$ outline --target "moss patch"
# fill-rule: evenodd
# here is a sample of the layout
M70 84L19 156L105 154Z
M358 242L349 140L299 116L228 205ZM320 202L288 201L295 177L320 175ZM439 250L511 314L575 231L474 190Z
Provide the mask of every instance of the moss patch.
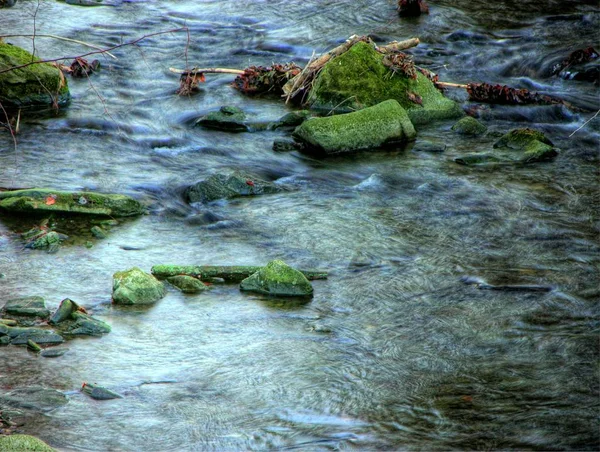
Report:
M393 73L382 61L384 56L367 43L359 42L346 52L330 61L320 72L309 95L308 101L312 109L340 112L352 111L375 105L388 99L395 99L406 109L412 122L416 124L426 123L433 120L459 117L464 114L458 104L442 95L428 78L418 72L415 80L398 73ZM418 105L409 99L409 93L417 94L422 100L422 105Z
M113 293L112 297L115 304L123 304L127 305L140 304L150 304L155 302L162 298L166 295L166 290L163 284L153 276L144 272L138 268L136 267L126 271L116 272L113 276Z
M0 101L5 107L22 108L41 106L51 106L55 101L59 105L65 105L70 99L70 95L67 82L58 68L47 63L40 63L6 72L0 73ZM19 47L0 42L0 71L39 60L27 51Z
M39 439L29 435L17 434L7 436L0 436L0 450L10 452L8 451L23 452L56 452L58 451Z
M290 267L282 261L278 260L274 260L258 271L241 282L240 287L241 291L250 291L269 295L284 296L299 296L303 297L312 296L313 289L310 283L304 275L299 271Z

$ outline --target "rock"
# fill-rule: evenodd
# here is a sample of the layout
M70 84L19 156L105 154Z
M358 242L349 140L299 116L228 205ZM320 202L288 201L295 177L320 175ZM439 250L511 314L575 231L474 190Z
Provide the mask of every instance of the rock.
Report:
M462 135L477 136L482 134L487 131L487 127L481 123L476 119L470 116L466 116L453 125L451 129L454 132Z
M313 288L307 279L301 272L290 267L282 261L278 260L274 260L258 271L242 281L239 288L243 291L250 291L265 294L279 296L312 296L313 292Z
M51 330L47 330L36 328L18 328L18 330L22 330L22 332L16 336L12 336L11 343L13 345L26 345L31 340L37 344L46 345L52 345L59 344L64 342L64 338L58 334ZM15 331L17 328L13 328Z
M208 202L220 199L227 199L244 196L251 196L276 193L282 191L282 188L270 182L261 179L253 174L241 171L235 171L229 174L218 173L211 176L205 180L188 187L185 193L185 196L189 203L198 202Z
M416 71L416 80L393 71L383 64L384 55L376 51L373 46L364 42L358 42L346 52L334 58L325 65L315 80L308 99L311 108L328 112L347 112L375 105L389 99L396 99L406 111L413 124L421 124L436 120L462 117L464 113L458 104L442 95L430 80L420 72ZM422 100L421 104L413 102L415 95Z
M543 133L529 128L523 128L521 129L515 129L501 137L494 145L494 152L470 154L454 159L455 162L460 164L474 166L504 165L509 164L524 164L550 160L558 154L550 140L547 139Z
M282 117L277 121L271 124L269 128L274 129L288 127L297 127L310 117L313 115L309 110L301 110L299 111L295 111L288 113Z
M216 278L221 279L227 282L239 282L264 268L260 266L221 266L201 265L197 266L191 265L184 266L183 265L156 265L152 267L151 271L154 276L160 279L168 278L173 276L184 275L191 276L206 281L210 281ZM308 280L327 279L327 272L318 270L299 270Z
M285 152L300 151L305 147L300 143L298 143L292 140L286 139L275 139L272 147L273 151L278 152Z
M4 345L8 345L10 342L11 338L8 336L0 336L0 346Z
M61 333L74 336L100 336L104 334L108 334L111 330L110 325L100 320L94 318L82 312L75 311L71 313L71 319L61 323L60 328Z
M54 348L45 349L41 351L41 356L48 358L51 358L63 356L70 349L66 348L52 347Z
M328 155L377 148L385 145L414 140L416 136L416 132L404 109L396 100L388 100L374 106L351 113L307 120L293 132L293 137L306 145L308 149Z
M29 435L19 434L14 434L7 436L0 436L0 450L4 451L25 452L58 452L58 451L39 439Z
M90 192L66 192L47 189L26 189L0 192L0 209L16 212L34 213L45 211L109 216L118 217L139 215L145 213L145 208L137 201L125 195L113 194L105 194Z
M93 226L90 230L93 236L99 239L104 239L108 237L108 234L106 230L99 226Z
M67 82L61 71L56 66L46 63L40 63L30 65L22 68L0 73L0 103L6 108L17 108L50 107L56 103L60 106L66 105L71 100ZM0 41L0 71L17 66L40 60L22 48Z
M184 293L198 293L207 290L207 286L203 284L203 282L196 278L190 276L182 275L167 277L167 281L172 285L180 290Z
M123 398L123 396L113 391L99 385L91 383L84 383L81 389L81 391L88 395L92 398L98 400L107 400L119 398Z
M31 387L16 389L6 393L0 393L0 405L7 405L14 408L27 409L39 412L49 412L61 406L65 405L68 401L66 395L59 391L41 386L31 386Z
M244 132L249 131L248 125L246 123L246 115L242 110L237 107L231 106L222 106L218 112L212 112L196 121L196 124L207 128L235 132Z
M129 270L115 273L113 276L113 296L112 294L113 303L129 305L138 304L150 304L155 302L162 298L166 295L166 290L163 284L153 276L144 272L136 267L135 267Z
M62 300L58 308L52 316L49 321L50 324L57 324L66 320L71 319L71 314L81 309L82 309L77 303L70 299L67 298Z
M38 317L44 319L48 318L50 316L50 312L47 308L44 299L38 296L31 296L29 297L24 297L8 300L4 306L3 311L5 314L17 316Z
M441 153L445 151L447 147L447 145L443 143L437 143L426 141L417 141L412 149L413 153L414 152Z
M48 231L37 238L29 242L25 246L26 248L35 249L46 249L50 253L55 253L59 250L61 241L61 235L54 231Z

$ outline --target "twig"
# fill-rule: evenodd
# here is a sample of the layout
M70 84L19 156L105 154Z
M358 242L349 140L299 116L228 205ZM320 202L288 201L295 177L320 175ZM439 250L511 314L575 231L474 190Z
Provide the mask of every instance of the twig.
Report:
M25 34L12 34L10 35L0 35L0 38L23 37L35 39L36 38L49 38L66 41L67 42L72 42L101 51L114 59L119 59L109 52L104 50L100 47L86 42L69 38L59 36L50 34L37 34L33 35Z
M183 75L193 75L205 73L226 73L240 75L244 74L243 70L223 68L195 68L188 70L184 70L173 68L169 68L170 72L171 72Z
M600 112L600 110L598 110L594 115L578 128L573 132L569 135L569 138L573 136L573 135L584 127L591 121L595 118L597 117Z
M458 88L467 89L469 85L465 84L461 84L446 82L438 82L440 81L434 83L439 86L444 87Z
M188 27L179 27L181 28L172 29L149 34L143 36L137 39L110 47L75 56L66 56L58 58L34 61L29 63L11 67L6 69L0 70L0 74L14 70L23 68L34 64L49 63L65 60L70 60L78 58L83 58L90 55L107 53L109 51L122 47L135 44L147 38L159 35L188 30Z
M2 103L0 101L0 108L2 111L5 117L7 122L6 123L12 138L14 146L15 154L15 172L18 172L18 144L16 136L15 131L11 125L9 116ZM14 185L14 182L11 184ZM20 109L19 112L20 114Z

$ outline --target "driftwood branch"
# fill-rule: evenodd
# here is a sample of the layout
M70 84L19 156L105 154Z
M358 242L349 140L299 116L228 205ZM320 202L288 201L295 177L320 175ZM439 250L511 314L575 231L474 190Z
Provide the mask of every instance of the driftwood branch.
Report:
M123 47L136 44L141 41L150 37L171 33L182 31L187 31L189 27L182 27L178 28L162 31L145 35L137 39L102 49L75 56L66 56L58 58L34 61L24 64L0 70L0 74L18 69L24 68L36 64L58 62L64 60L72 60L78 58L83 58L90 55L100 54L104 54L112 50Z
M2 38L21 37L32 38L32 39L41 37L46 38L50 38L78 44L98 50L114 59L119 59L109 52L103 49L99 46L82 41L50 34L37 34L33 35L25 34L12 34L10 35L0 35L0 39Z
M206 73L226 73L231 74L240 75L244 74L244 70L233 69L223 68L195 68L188 70L184 70L173 68L169 68L170 72L177 73L175 74L180 74L183 76L189 76Z

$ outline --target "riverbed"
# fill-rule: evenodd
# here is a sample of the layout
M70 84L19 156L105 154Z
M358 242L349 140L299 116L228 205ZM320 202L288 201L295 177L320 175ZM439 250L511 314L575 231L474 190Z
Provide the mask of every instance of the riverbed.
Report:
M12 219L0 218L0 307L10 298L40 294L53 310L67 296L113 327L108 336L68 341L69 353L48 360L15 346L0 347L0 390L39 384L69 393L69 403L20 427L61 451L324 450L440 450L457 449L596 450L600 447L599 424L600 231L599 156L600 118L584 124L600 107L598 86L551 76L552 66L580 47L600 47L600 12L596 1L515 2L431 1L431 15L400 20L393 1L113 1L111 6L87 8L51 1L24 1L0 12L1 34L59 35L107 48L165 30L179 30L150 37L98 57L103 68L88 79L68 79L73 101L65 109L22 118L16 144L5 130L0 131L0 187L46 187L58 190L92 190L130 195L148 206L150 214L115 226L105 240L66 241L56 255L24 248ZM574 111L562 106L488 106L476 109L479 120L490 128L488 134L475 139L452 133L453 120L419 126L416 144L320 160L297 152L273 153L273 140L288 136L283 130L233 134L194 127L195 119L224 105L238 106L258 121L273 121L295 108L274 97L247 97L230 87L231 75L208 74L197 95L177 96L178 76L168 69L198 66L235 68L293 61L300 65L354 35L370 35L379 43L419 36L421 44L412 50L417 63L438 73L441 80L458 83L488 82L535 90L567 100L581 109ZM315 296L306 304L240 292L237 285L215 284L206 293L187 295L170 288L166 297L151 307L125 308L111 305L112 274L135 266L147 271L155 264L262 265L277 258L297 268L326 269L329 279L312 282ZM491 147L498 136L517 127L533 127L544 132L560 151L556 160L518 167L475 168L457 165L452 158ZM183 198L184 188L220 170L241 168L294 189L276 194L189 206ZM79 44L37 36L34 50L44 58L72 57L91 51ZM83 382L95 382L125 395L123 399L96 402L78 391ZM496 285L550 285L550 291L483 290L474 280ZM5 40L32 51L32 39L14 36ZM448 95L467 106L466 93L453 89Z

